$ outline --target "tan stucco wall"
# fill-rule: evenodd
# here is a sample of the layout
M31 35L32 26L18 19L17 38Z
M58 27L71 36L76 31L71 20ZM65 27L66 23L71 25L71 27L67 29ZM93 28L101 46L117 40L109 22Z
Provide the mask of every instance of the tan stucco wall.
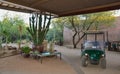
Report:
M108 31L108 37L109 41L119 41L120 39L120 17L117 17L114 23L113 27L106 29L104 29L105 32ZM68 44L72 45L72 37L74 33L73 31L65 27L64 28L64 33L63 31L64 40L64 44L70 45ZM101 36L97 37L100 39L98 40L102 40ZM94 38L89 36L89 39L93 39ZM80 46L80 43L79 44Z

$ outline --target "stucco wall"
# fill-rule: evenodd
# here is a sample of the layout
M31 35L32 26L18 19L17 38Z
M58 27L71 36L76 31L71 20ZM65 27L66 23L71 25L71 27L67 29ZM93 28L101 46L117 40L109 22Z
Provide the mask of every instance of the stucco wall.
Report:
M109 41L119 41L120 39L120 16L118 17L117 17L114 23L114 26L111 28L107 29L108 31L108 35Z
M117 17L114 23L113 27L106 29L104 29L104 31L108 31L108 37L109 41L119 41L120 39L120 17ZM65 27L64 28L64 33L63 31L64 39L64 44L68 44L72 45L72 37L74 33L73 31ZM98 36L99 40L103 40L102 39L101 37L103 36ZM89 39L93 39L95 37L91 36L91 38L89 35ZM80 43L79 44L80 46Z
M72 30L69 29L65 27L64 28L63 36L64 40L64 44L72 44L72 37L73 33Z

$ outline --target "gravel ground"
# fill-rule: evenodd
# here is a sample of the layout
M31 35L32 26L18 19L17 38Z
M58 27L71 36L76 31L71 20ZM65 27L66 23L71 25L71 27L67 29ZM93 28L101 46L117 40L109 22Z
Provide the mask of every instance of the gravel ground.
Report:
M38 61L34 59L30 58L24 58L21 56L20 55L14 56L9 57L0 59L0 74L120 74L120 52L118 52L106 51L107 67L106 69L101 69L99 65L88 65L88 67L81 67L80 62L80 56L81 52L80 49L75 49L67 48L63 46L55 46L55 49L61 52L62 54L62 59L61 61L58 57L57 59L53 57L54 58L44 58L43 60L43 64L42 64Z
M43 62L41 65L40 61L30 58L24 58L20 55L15 55L17 56L13 56L0 59L0 74L77 74L73 68L63 60L61 60L58 58L53 57L49 57L43 58Z
M107 66L107 68L105 69L101 69L99 65L88 65L88 67L81 67L80 62L80 55L81 51L78 49L72 49L61 46L55 46L55 49L61 52L62 52L63 56L63 59L67 62L72 66L73 66L73 67L77 73L78 74L120 74L120 52L106 51Z

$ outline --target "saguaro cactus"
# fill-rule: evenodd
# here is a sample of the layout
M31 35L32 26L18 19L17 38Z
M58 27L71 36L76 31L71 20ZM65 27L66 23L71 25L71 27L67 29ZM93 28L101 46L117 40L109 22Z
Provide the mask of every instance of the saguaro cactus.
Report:
M27 29L30 34L31 34L34 44L35 45L42 45L43 41L44 40L47 33L48 32L51 20L51 13L49 16L44 13L40 14L34 13L36 14L32 14L32 17L29 18L29 27Z

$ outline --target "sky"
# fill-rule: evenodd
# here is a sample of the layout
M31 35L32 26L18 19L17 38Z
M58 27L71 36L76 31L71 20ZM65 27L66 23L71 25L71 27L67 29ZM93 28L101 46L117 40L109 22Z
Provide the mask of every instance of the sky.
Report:
M13 17L17 15L18 16L22 18L20 19L23 19L25 23L27 23L28 25L29 21L29 16L30 14L29 13L25 13L13 11L8 10L0 9L0 20L2 20L4 15L7 14L8 14L9 17Z
M29 18L30 14L29 13L25 13L13 11L8 10L0 9L0 20L2 20L4 15L7 14L8 14L9 17L13 17L17 15L18 16L22 17L21 18L22 20L23 18L24 22L28 24L29 22ZM116 16L120 16L120 10L117 10L116 15Z

